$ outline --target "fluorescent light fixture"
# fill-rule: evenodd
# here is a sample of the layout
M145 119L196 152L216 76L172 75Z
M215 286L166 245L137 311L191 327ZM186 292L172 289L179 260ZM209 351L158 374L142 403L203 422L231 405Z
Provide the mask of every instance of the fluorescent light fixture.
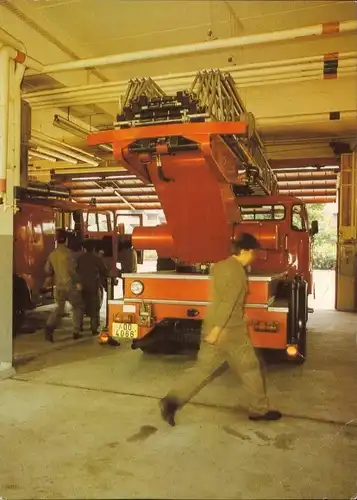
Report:
M81 154L72 151L68 148L57 146L50 143L41 139L35 137L31 139L31 142L35 144L49 149L60 153L73 158L81 162L83 162L95 167L100 164L96 161L87 157L83 151Z
M101 177L74 177L76 178L72 178L71 181L88 181L97 180L101 180Z
M37 138L35 139L40 139L49 143L58 144L58 145L85 155L93 159L94 160L99 160L102 158L99 158L93 154L76 147L67 143L63 141L60 141L56 139L41 132L33 130L31 133L31 137L32 139Z
M55 157L55 158L60 159L69 163L76 165L78 162L78 161L74 159L64 155L55 151L53 151L47 148L41 147L37 147L36 150L37 151L44 154Z
M61 129L65 131L86 139L88 135L92 132L98 132L95 128L93 131L87 130L71 121L61 116L56 114L53 121L53 126ZM97 147L110 152L113 152L113 148L110 146L105 144L101 144Z
M125 179L137 179L137 176L135 175L114 175L112 176L107 176L106 175L105 180L113 180L118 179L116 180Z
M29 152L28 156L31 158L32 157L37 157L51 162L56 163L56 158L38 152L30 149Z

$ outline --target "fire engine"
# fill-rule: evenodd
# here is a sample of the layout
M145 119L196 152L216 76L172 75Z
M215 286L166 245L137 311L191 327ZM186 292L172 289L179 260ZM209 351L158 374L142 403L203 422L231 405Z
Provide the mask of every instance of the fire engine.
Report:
M161 203L167 222L155 227L136 227L132 234L121 237L120 244L140 250L155 249L160 258L173 258L176 270L151 273L123 273L124 299L109 301L109 330L102 335L102 340L132 339L132 347L148 352L179 352L188 348L199 350L201 325L209 299L209 269L215 262L229 257L231 242L242 232L248 232L256 236L262 246L248 274L249 290L246 303L249 330L254 346L267 349L280 349L292 360L298 363L305 361L308 312L308 295L312 290L311 249L312 237L318 230L315 220L310 227L305 206L298 198L278 195L276 178L263 152L263 145L255 126L254 116L246 110L230 75L215 71L199 72L190 90L169 97L150 79L131 81L114 129L91 134L88 138L88 145L112 143L115 159L145 183L153 185Z
M114 280L117 273L117 264L120 259L120 250L118 250L117 237L123 230L120 221L120 214L116 210L102 211L94 207L83 206L69 200L69 192L50 186L38 183L32 183L26 188L17 188L16 195L18 201L17 208L14 218L14 244L13 303L14 334L20 328L25 316L26 311L31 310L41 305L53 303L53 284L46 284L46 277L44 269L48 256L55 247L56 230L60 228L67 232L69 248L74 249L74 242L82 242L87 238L93 239L96 243L96 250L102 252L103 258ZM138 223L142 225L142 216L136 216ZM142 258L139 253L139 263Z

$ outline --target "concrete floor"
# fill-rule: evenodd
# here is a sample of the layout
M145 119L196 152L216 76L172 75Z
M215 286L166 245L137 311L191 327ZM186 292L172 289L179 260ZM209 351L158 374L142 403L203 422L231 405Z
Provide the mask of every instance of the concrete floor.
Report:
M284 411L284 420L273 423L251 423L246 417L241 386L229 371L208 385L179 415L177 427L171 428L160 421L157 402L191 360L146 356L126 345L117 348L101 347L89 336L76 343L71 340L68 319L53 346L44 344L40 333L19 337L15 342L17 376L1 382L0 409L0 496L9 499L42 498L265 498L351 499L357 493L357 478L356 315L324 311L312 315L309 335L309 359L303 367L272 363L268 367L268 387L272 405Z

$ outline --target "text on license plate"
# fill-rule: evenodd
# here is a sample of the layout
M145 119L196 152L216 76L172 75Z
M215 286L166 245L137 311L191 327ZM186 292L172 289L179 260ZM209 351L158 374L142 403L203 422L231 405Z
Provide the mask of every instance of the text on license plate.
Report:
M115 338L122 338L133 339L138 337L138 325L133 323L119 323L113 322L112 325L112 336Z

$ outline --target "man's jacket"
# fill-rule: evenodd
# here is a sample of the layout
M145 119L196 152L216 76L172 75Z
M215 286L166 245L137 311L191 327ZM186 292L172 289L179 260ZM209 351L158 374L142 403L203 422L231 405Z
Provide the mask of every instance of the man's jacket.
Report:
M95 254L90 252L86 252L77 258L77 269L81 284L84 291L91 292L97 292L105 280L108 275L108 271L102 258Z
M54 276L54 284L59 288L71 288L79 283L79 278L76 269L76 262L72 251L67 248L65 244L58 244L57 248L50 254L45 266L45 273L49 276Z
M211 302L208 308L204 323L204 329L207 334L214 327L218 327L229 330L247 331L246 323L244 319L244 311L245 299L247 292L247 276L244 267L232 256L213 265L211 272Z

